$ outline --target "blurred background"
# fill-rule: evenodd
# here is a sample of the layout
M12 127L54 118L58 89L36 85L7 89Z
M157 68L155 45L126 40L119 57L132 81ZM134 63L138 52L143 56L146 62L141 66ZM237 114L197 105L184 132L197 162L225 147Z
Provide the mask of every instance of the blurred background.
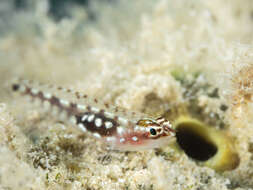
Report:
M17 15L22 16L22 13L35 11L38 1L28 0L1 0L0 3L0 28L1 32L8 31L6 30L10 27L14 27L11 22L7 22L16 17ZM49 1L43 0L46 7L47 11L47 15L53 19L55 21L59 21L64 18L69 17L71 17L71 12L70 14L71 7L76 7L74 6L82 7L88 10L89 10L89 8L90 0L47 0ZM89 16L90 20L95 18L95 13L91 11L89 12ZM102 0L102 2L109 3L113 2L110 0Z
M249 95L253 93L252 75L253 51L253 0L227 0L126 0L0 0L0 104L0 178L0 190L2 184L8 189L76 189L147 189L190 189L231 190L252 189L253 163L253 130L252 125L253 105ZM95 139L85 138L85 142L79 143L79 139L73 136L71 141L65 142L61 135L65 135L65 131L58 130L53 117L44 117L43 110L38 109L10 91L10 83L15 77L20 77L73 89L104 101L132 110L136 110L154 116L159 115L176 116L187 112L218 130L226 130L235 140L241 160L238 169L221 175L208 168L196 164L188 157L173 153L169 148L162 152L130 153L126 155L118 152L111 156L112 160L106 165L107 171L100 162L101 152L96 146ZM59 143L72 147L72 142L78 150L83 150L82 143L86 143L84 151L78 156L66 154L65 150L56 148ZM48 165L53 170L40 170L34 166L34 160ZM26 144L26 139L41 139L41 144ZM43 155L55 155L57 162L50 158L44 159ZM226 154L217 164L225 165L222 159L231 160ZM49 135L48 145L43 142ZM32 152L35 157L26 157ZM130 165L129 170L125 170L126 165ZM20 183L28 186L21 188ZM117 176L123 176L117 182ZM27 184L27 179L31 179L31 183ZM127 156L124 162L120 159ZM13 171L21 171L14 175ZM251 101L248 105L244 100ZM16 159L16 165L12 163ZM38 188L46 186L50 188Z

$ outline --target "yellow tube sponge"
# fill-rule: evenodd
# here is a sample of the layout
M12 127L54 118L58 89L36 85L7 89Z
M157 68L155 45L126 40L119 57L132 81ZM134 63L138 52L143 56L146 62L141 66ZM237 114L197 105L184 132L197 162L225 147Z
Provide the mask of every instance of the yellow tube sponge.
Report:
M183 149L186 154L190 157L195 160L202 165L215 169L217 171L222 171L235 169L239 164L240 160L238 155L235 149L234 144L232 138L227 135L223 132L210 127L206 125L200 121L189 117L179 117L174 123L175 128L177 131L177 142L181 149Z

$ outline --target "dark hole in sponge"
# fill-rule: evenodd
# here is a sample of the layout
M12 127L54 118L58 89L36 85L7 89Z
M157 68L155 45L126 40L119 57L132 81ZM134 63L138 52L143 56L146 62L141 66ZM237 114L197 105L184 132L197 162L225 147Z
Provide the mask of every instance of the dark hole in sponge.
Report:
M178 126L177 131L176 138L177 136L177 142L187 155L192 158L199 161L206 161L215 155L217 151L217 147L213 144L209 142L192 129L191 129L188 127L183 127Z

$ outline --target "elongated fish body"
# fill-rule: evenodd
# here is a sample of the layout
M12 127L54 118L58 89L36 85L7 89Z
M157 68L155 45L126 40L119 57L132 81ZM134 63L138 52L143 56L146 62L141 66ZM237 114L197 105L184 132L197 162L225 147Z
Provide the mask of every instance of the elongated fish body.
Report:
M125 151L135 151L159 147L171 141L175 136L175 132L172 128L170 122L163 118L154 119L146 117L146 115L139 113L127 111L121 108L113 106L107 103L100 102L95 98L91 98L84 94L60 87L52 85L41 84L36 82L19 79L12 84L12 90L18 92L23 95L31 97L34 101L39 101L44 108L49 110L57 117L62 120L70 122L72 125L76 126L84 133L88 133L89 135L101 140L109 145L114 149Z

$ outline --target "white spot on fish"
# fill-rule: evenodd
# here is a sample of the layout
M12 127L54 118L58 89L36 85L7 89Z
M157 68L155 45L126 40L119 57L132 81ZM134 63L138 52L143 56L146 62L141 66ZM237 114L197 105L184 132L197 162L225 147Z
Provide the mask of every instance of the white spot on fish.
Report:
M33 95L37 95L39 92L39 90L35 89L31 89L31 91Z
M115 115L113 113L109 112L104 112L105 117L110 118L110 119L114 118Z
M44 97L47 99L51 99L52 98L52 94L48 93L44 93Z
M109 142L115 141L117 139L114 137L108 137L105 139Z
M124 130L124 128L122 127L117 127L117 132L119 135L123 134Z
M83 132L86 132L87 130L85 126L81 123L79 123L78 126Z
M83 123L88 117L88 115L87 114L83 115L83 116L81 120Z
M92 122L94 120L95 116L94 114L90 115L89 115L87 120L89 121L87 122Z
M122 125L127 125L128 124L128 120L122 117L119 117L118 120Z
M95 107L91 107L91 111L95 113L99 113L100 111L101 110Z
M95 120L95 124L97 127L101 127L102 125L102 119L98 118L96 119Z
M81 111L86 111L87 107L85 105L77 104L77 108Z
M93 136L97 138L101 138L100 134L96 133L93 133Z
M113 123L109 121L106 121L105 123L105 127L108 129L112 127L113 127Z
M140 129L140 128L137 124L134 128L134 131L139 131Z
M70 105L70 102L66 100L60 99L60 103L64 106L66 107Z
M121 143L125 142L125 138L120 138L120 143Z

